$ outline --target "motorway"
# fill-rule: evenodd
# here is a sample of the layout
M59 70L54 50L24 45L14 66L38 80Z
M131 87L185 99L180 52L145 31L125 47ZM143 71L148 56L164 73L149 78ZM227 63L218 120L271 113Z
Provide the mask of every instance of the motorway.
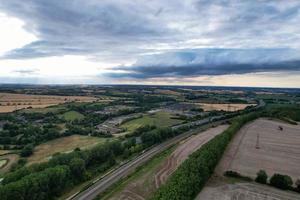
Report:
M67 199L78 200L92 200L102 193L111 186L123 178L127 177L129 175L134 172L137 167L142 166L146 162L152 158L159 153L167 149L173 145L190 136L195 133L195 130L190 130L175 137L163 143L158 145L143 153L139 156L123 165L118 168L105 176L101 179L97 181L91 186L85 190ZM211 118L205 118L196 122L197 126L208 124L211 120ZM264 102L260 101L258 106L256 108L264 106ZM220 120L225 116L218 116L215 120Z

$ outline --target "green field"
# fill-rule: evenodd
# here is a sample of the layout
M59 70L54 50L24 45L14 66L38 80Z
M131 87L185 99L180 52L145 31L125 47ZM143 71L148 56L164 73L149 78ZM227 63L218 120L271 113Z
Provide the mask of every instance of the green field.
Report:
M166 112L158 112L152 115L149 114L145 115L141 118L135 119L127 122L120 126L130 132L133 131L139 127L147 125L154 125L158 127L167 127L182 123L182 120L176 119L172 119L172 117L176 117L170 113Z
M4 160L0 160L0 168L1 168L6 165L6 163L9 161L6 159L2 159Z
M105 142L111 139L95 137L79 135L71 135L73 136L60 137L62 138L55 139L39 145L35 147L34 154L29 157L28 160L28 165L35 163L47 161L52 155L59 152L64 153L66 153L72 151L76 148L86 149Z
M84 119L84 115L83 115L80 113L76 111L69 111L59 116L68 121L80 120Z

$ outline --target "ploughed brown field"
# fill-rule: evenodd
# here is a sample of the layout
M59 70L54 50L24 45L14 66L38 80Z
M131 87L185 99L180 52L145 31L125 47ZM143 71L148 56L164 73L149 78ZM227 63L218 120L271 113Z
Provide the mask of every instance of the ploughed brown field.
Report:
M292 125L278 121L275 121L261 118L245 126L237 133L227 149L216 169L213 177L197 198L199 200L208 200L206 199L217 200L231 199L242 200L250 200L255 199L259 200L268 199L281 200L300 199L300 194L295 193L288 191L283 191L264 185L253 183L243 183L229 184L222 176L224 172L230 170L238 172L243 175L255 178L257 172L261 169L265 170L270 178L275 173L290 175L294 182L300 177L300 173L299 169L300 163L300 125Z
M68 96L36 95L20 94L4 93L0 93L0 113L5 113L26 108L43 108L51 106L69 102L92 102L97 100L98 99L94 97L82 96Z

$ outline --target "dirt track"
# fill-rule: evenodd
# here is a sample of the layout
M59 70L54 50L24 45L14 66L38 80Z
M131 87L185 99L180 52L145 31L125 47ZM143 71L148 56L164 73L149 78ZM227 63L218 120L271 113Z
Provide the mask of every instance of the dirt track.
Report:
M192 136L187 139L181 143L169 157L152 170L147 172L140 177L126 185L124 189L120 192L116 194L110 199L119 200L140 200L147 199L157 188L159 186L164 183L167 179L188 156L199 148L208 141L217 135L223 132L229 125L222 125L215 128L209 129L197 135Z

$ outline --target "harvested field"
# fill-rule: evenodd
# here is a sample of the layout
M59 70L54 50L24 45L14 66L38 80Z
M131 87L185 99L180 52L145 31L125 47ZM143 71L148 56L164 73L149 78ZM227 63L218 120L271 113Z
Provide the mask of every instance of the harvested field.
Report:
M97 144L104 143L107 139L103 138L86 136L78 135L71 135L73 136L69 136L56 139L50 141L39 145L35 148L34 153L33 155L28 158L28 165L35 163L46 161L54 154L60 152L68 152L72 151L76 148L80 148L82 149L91 147Z
M204 110L205 111L210 111L214 110L221 111L221 110L226 111L233 111L242 110L246 108L248 106L254 106L257 104L218 104L202 103L197 103L197 105L200 105Z
M189 155L198 149L204 144L217 135L223 132L228 126L226 125L222 125L215 128L212 128L193 136L189 137L185 141L181 142L175 150L163 160L159 162L152 168L139 176L135 179L129 182L124 187L120 192L115 193L115 195L108 199L115 200L132 199L139 200L143 200L149 198L158 187L166 181L168 177L172 174L183 161L188 158Z
M244 175L255 178L257 172L261 169L265 170L269 176L273 175L275 173L279 173L289 175L295 180L300 177L300 173L299 169L300 163L300 125L292 125L276 121L264 119L259 119L245 126L239 131L230 145L219 165L216 170L220 174L227 170L231 170L236 171ZM259 149L256 148L257 142ZM279 127L283 127L281 131Z
M261 200L293 200L300 199L300 194L289 191L284 191L264 185L253 183L228 183L228 181L232 182L230 178L223 177L223 172L230 170L237 171L243 175L255 178L258 170L262 169L266 171L269 177L276 173L286 174L291 176L294 180L300 177L299 167L300 165L300 125L295 126L278 121L274 121L261 118L243 127L236 135L226 150L224 155L217 167L214 174L204 189L200 193L196 199L199 200L229 200L233 199L238 200L250 200L254 199ZM259 149L256 148L257 144L257 136L259 133L258 145ZM278 127L281 126L282 130Z
M0 167L0 173L3 173L9 171L10 167L15 163L18 161L19 157L19 155L15 154L6 154L8 155L4 155L0 156L0 163L2 160L6 160L6 161L2 167Z
M188 156L194 152L198 149L204 144L206 143L217 135L221 133L229 127L226 125L222 125L215 128L212 128L200 134L191 137L177 148L165 162L159 170L155 175L155 182L156 188L165 183L167 179L177 168L184 160L188 158Z
M300 199L300 194L292 192L284 191L273 188L268 186L251 183L242 183L232 184L221 183L213 186L209 184L204 189L197 197L196 200L295 200Z
M30 107L33 108L43 108L63 103L72 102L92 102L97 100L97 98L84 96L68 96L36 95L20 94L4 93L0 93L0 113L11 112L21 109Z

